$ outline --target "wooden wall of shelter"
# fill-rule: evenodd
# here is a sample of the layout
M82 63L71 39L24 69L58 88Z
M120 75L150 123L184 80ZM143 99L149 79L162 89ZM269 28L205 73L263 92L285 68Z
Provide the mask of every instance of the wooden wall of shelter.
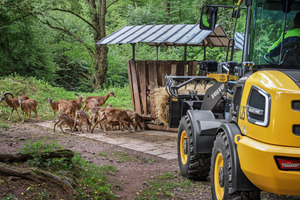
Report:
M131 94L133 105L134 110L139 114L146 115L156 118L153 100L151 99L150 95L151 89L158 87L165 87L165 75L186 76L190 76L203 75L198 68L198 61L167 61L145 60L128 60L127 63L129 79L131 90Z

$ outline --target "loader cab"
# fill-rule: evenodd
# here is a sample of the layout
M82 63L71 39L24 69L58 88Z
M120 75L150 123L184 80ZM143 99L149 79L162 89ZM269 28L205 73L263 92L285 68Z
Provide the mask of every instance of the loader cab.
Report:
M300 68L300 18L299 20L300 12L300 0L245 0L245 8L247 11L247 16L244 36L243 59L242 57L243 62L251 61L259 68L264 67L274 67L281 68L285 67ZM204 5L202 8L200 23L200 28L206 30L212 30L217 22L218 8L223 7L227 7L231 8L231 6L218 6L220 5L208 6ZM241 3L238 8L233 8L232 16L237 18L237 24L239 23L240 11L242 7ZM244 72L240 75L244 75L247 69L244 69ZM297 13L299 15L296 20Z
M250 41L248 50L249 52L247 58L252 60L256 66L263 67L274 67L279 68L300 67L300 1L298 0L290 1L292 0L269 0L265 1L261 0L253 0L252 6L251 17L252 21L249 28L249 36Z

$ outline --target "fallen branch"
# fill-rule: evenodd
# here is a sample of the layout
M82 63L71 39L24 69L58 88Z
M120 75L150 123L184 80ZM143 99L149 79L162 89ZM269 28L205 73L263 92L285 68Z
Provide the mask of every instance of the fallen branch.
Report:
M1 154L0 152L0 162L25 162L30 159L33 159L32 155L19 153L13 154ZM74 152L70 150L66 149L62 149L64 150L59 150L43 153L37 156L43 159L60 158L64 157L67 158L71 158L74 156Z
M72 184L70 182L60 177L49 172L44 171L36 168L31 168L33 169L26 171L21 170L23 169L17 169L16 167L12 168L12 167L3 163L0 163L0 172L9 176L19 177L37 182L39 181L43 181L44 182L49 181L60 186L61 187L70 195L76 195L77 193L75 189L73 188Z

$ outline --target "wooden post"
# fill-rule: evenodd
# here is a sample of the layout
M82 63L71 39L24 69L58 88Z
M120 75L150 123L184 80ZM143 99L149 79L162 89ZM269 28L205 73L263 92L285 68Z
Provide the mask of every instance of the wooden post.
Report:
M184 45L184 61L188 60L187 59L187 45Z
M131 44L132 46L132 60L135 60L135 43Z
M158 61L158 47L160 46L156 45L156 61Z

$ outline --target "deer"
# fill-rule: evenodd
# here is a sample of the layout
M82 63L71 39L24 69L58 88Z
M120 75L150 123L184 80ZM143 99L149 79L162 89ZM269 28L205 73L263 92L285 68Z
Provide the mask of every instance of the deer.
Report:
M54 98L48 98L48 101L54 113L54 120L52 121L55 121L56 115L56 113L59 109L58 105L60 104L58 103L64 102L68 102L65 100L61 100L53 101Z
M77 93L73 94L75 95L79 98L76 100L74 99L68 101L73 104L76 110L80 110L82 106L82 99L85 94L79 95Z
M90 108L87 107L88 100L92 99L93 98L97 99L101 107L102 106L103 106L108 99L108 98L112 96L115 97L116 97L114 93L115 92L110 91L106 96L88 96L84 99L83 100L85 104L84 108L83 109L84 111L88 111Z
M71 117L64 113L59 113L58 116L58 121L54 124L53 131L54 133L55 131L55 127L58 126L59 126L62 132L64 133L66 132L62 129L62 125L70 126L68 127L72 130L70 131L77 130L75 131L79 130L76 128L76 121Z
M88 114L84 111L82 110L78 110L75 115L75 119L74 120L75 122L71 130L72 133L76 125L78 125L81 132L84 133L82 129L82 126L84 122L86 123L87 131L89 131L90 130L92 125L89 118Z
M104 132L107 134L105 124L107 124L113 121L118 121L120 125L121 126L126 127L129 132L131 132L130 130L130 126L128 126L128 123L135 127L134 123L129 117L126 111L124 110L119 109L115 108L103 108L98 111L99 115L99 117L96 122L93 126L91 132L92 133L97 124L100 123L101 127L103 127Z
M13 111L16 110L18 116L20 119L20 116L18 112L17 108L20 107L19 102L17 97L13 97L15 96L10 92L4 92L6 93L1 92L1 96L0 101L1 103L4 99L8 105L12 108L12 112L11 110L8 120L7 118L8 122L11 118ZM23 100L28 99L29 99L28 96L24 96L20 96L21 99L22 97L25 99ZM11 98L10 98L6 95L11 95Z
M138 127L143 130L145 129L145 125L143 117L139 115L139 114L134 111L126 109L125 111L126 111L130 119L134 122L136 122L135 124L136 126L134 127L135 131L137 131L137 127Z
M58 104L58 109L59 111L64 113L70 116L71 117L75 118L75 115L76 109L73 104L67 101L65 102L63 101Z
M32 99L28 99L25 97L19 97L18 100L18 102L21 108L23 114L23 118L22 123L24 123L25 119L25 113L28 117L28 112L34 111L35 113L36 121L37 119L37 108L38 102L36 100ZM29 114L29 120L30 118L30 112ZM25 99L27 100L24 100Z
M89 99L85 105L86 109L87 107L87 111L90 110L91 115L92 113L92 117L94 120L94 116L98 114L96 113L101 107L97 99L96 98L92 98L90 99Z

